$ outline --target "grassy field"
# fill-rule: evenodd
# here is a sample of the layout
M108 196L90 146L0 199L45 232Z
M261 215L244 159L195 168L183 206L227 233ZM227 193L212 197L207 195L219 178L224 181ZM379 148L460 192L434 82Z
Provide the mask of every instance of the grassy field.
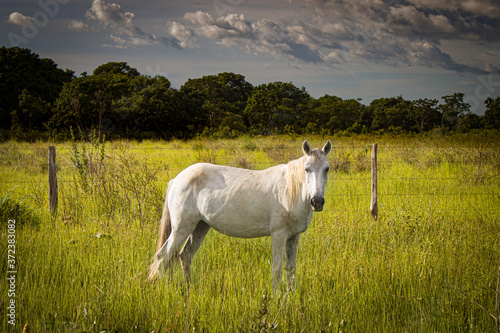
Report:
M234 140L204 140L161 142L117 142L56 145L59 188L59 208L56 218L50 218L47 206L47 143L0 143L1 245L0 269L5 280L0 284L1 332L21 332L25 323L29 323L33 332L225 332L234 331L251 332L482 332L497 331L498 303L497 297L500 260L500 136L468 136L441 137L384 137L361 136L331 139L334 147L329 159L331 170L324 211L315 214L310 227L302 236L298 255L295 291L287 293L284 282L276 295L271 292L271 243L269 238L251 239L232 239L211 230L193 261L191 288L185 286L180 269L176 269L172 278L146 283L147 267L156 247L158 223L167 182L188 165L200 161L259 169L300 157L302 137L241 138ZM379 218L375 222L370 215L370 145L379 143ZM16 219L14 262L8 262L9 229L8 219ZM15 300L15 326L8 324L10 300ZM14 286L8 281L9 264L14 264L16 272ZM321 147L327 138L313 137L308 140L314 147ZM15 296L9 296L13 286Z

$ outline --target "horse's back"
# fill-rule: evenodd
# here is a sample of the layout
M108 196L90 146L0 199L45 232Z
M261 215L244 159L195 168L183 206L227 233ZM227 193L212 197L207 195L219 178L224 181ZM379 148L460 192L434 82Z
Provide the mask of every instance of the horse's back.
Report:
M251 170L206 163L198 163L188 167L184 170L174 179L176 186L180 186L183 190L191 190L198 193L206 190L213 191L226 191L263 192L271 192L275 190L274 186L278 178L283 176L283 172L275 167L265 170Z
M257 237L269 235L271 215L279 211L279 191L280 183L275 177L282 177L283 172L279 168L257 171L203 163L198 163L187 168L176 177L173 185L174 189L171 200L173 205L185 210L196 209L201 219L218 231L235 237ZM192 206L182 208L183 205Z

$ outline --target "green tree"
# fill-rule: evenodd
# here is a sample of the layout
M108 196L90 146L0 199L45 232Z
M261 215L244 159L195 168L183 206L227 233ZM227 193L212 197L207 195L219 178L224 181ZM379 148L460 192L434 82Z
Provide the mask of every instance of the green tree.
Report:
M109 62L99 66L93 71L93 75L99 76L112 75L118 74L127 76L133 78L141 76L137 69L131 67L125 62Z
M6 129L12 128L12 117L15 117L18 122L15 126L23 126L26 124L23 120L24 116L19 106L20 96L24 90L26 90L25 97L30 96L50 104L53 104L58 97L64 83L69 82L73 76L73 71L59 69L55 63L49 59L41 58L36 54L27 49L15 47L10 48L0 47L0 127ZM31 113L31 124L32 128L40 128L44 125L36 122L45 120L45 116L37 116ZM31 110L36 113L36 110Z
M500 97L496 97L495 99L489 98L485 99L486 109L484 116L484 124L485 128L492 129L500 130Z
M65 84L54 106L54 113L49 122L49 127L52 131L55 129L65 131L69 131L70 127L79 128L86 131L99 127L98 120L104 116L104 112L110 104L110 97L106 92L105 82L102 77L88 76L84 76L74 79L69 83Z
M474 113L467 113L461 115L458 120L458 124L457 129L458 132L467 133L471 132L472 130L485 128L484 127L484 123L483 125L482 117Z
M412 127L412 122L410 117L410 113L413 108L413 102L405 100L400 96L396 97L376 99L372 101L369 106L370 111L373 115L372 130L387 130L393 128L399 128L406 131L410 131Z
M441 117L439 111L437 110L438 100L434 99L420 99L413 101L413 107L410 111L410 116L414 122L414 128L417 129L420 134L433 128L438 125Z
M351 129L355 126L361 129L363 120L362 118L364 107L359 101L354 99L342 100L340 97L325 95L317 100L319 105L312 111L313 117L310 118L317 123L316 127L326 129L331 135L338 131L343 131Z
M107 72L100 70L97 75L86 75L76 78L65 84L54 106L54 113L49 123L50 130L58 129L56 130L68 131L70 127L80 128L85 131L89 131L93 129L97 130L100 138L104 131L103 124L104 120L111 123L117 123L119 114L116 111L116 103L124 96L129 96L139 86L144 85L147 78L139 77L120 72Z
M308 117L308 123L306 127L309 132L318 132L322 130L328 130L328 132L333 133L331 128L327 128L327 125L329 122L338 105L342 102L342 98L335 96L325 95L317 99L312 99L309 107L310 111Z
M120 101L122 109L121 116L122 125L126 133L149 132L160 138L182 137L186 127L187 120L182 110L182 99L179 92L172 88L169 80L161 76L146 79L145 85L138 89L129 97L125 97Z
M24 129L41 131L45 130L44 124L50 119L51 113L51 105L39 97L35 97L31 96L28 90L24 89L19 97L19 110L12 112L13 123L11 127L15 130L20 131Z
M228 127L235 130L240 130L244 127L243 121L241 116L246 106L247 101L253 89L252 85L245 80L245 77L239 74L224 72L217 75L204 76L198 79L190 79L180 88L180 92L184 98L186 114L190 121L188 126L193 133L200 133L206 128L210 134L221 129L221 126Z
M281 133L287 125L294 132L300 133L308 122L308 109L311 99L310 95L306 92L304 86L300 89L295 86L291 83L278 82L263 84L255 88L247 103L244 113L251 130L261 132L266 135L274 132Z
M458 121L460 116L469 112L470 110L470 104L463 102L464 94L462 93L456 93L452 95L441 96L444 100L444 104L440 104L438 107L441 113L442 117L442 121L441 123L443 127L449 130L456 130L458 127Z

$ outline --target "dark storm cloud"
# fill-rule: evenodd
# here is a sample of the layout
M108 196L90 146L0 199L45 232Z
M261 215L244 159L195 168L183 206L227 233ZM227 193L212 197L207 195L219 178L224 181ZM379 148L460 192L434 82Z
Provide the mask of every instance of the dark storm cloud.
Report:
M239 1L238 6L228 7L225 11L204 7L206 11L187 12L175 20L167 21L160 36L146 32L134 22L135 14L125 9L121 5L100 0L92 0L90 6L82 20L71 20L68 25L69 29L94 33L99 30L107 30L109 42L105 46L126 48L150 45L160 45L180 49L194 49L207 42L221 48L236 48L255 55L267 56L292 62L322 65L337 68L344 68L346 64L381 64L393 67L415 65L463 73L499 73L499 69L479 56L474 59L474 63L463 63L451 45L455 42L465 42L468 48L487 46L491 52L500 51L500 7L497 0L294 0L288 1L302 9L297 11L290 10L279 18L274 18L265 11L266 3L260 3L261 11L248 18L239 13L249 1ZM30 24L34 18L14 11L9 17L9 22L20 26Z
M493 49L499 49L500 29L498 5L489 0L464 1L442 0L393 0L389 1L339 0L298 0L314 9L314 13L305 17L298 16L275 20L265 19L247 20L243 15L229 14L225 16L215 17L208 13L200 11L185 14L183 23L175 23L193 32L188 37L190 46L198 38L213 40L224 47L236 46L247 52L309 63L320 64L337 67L347 62L368 64L372 63L397 66L414 64L431 68L439 68L460 73L473 73L482 74L490 72L499 73L498 69L490 64L466 64L458 62L449 51L445 51L441 45L443 41L467 41L472 46L490 43Z

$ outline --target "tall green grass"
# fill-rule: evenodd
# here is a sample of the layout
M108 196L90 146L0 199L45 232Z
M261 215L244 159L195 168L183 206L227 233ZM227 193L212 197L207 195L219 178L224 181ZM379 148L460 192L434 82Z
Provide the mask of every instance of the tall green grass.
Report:
M190 331L393 332L480 332L495 331L497 279L500 262L500 146L498 137L357 137L333 139L334 149L329 159L332 167L324 212L315 214L310 227L302 236L298 254L295 291L287 292L284 282L278 293L271 293L271 242L269 238L251 239L231 238L211 231L193 260L191 287L186 288L180 268L169 278L146 283L147 267L155 249L159 216L167 181L190 164L201 161L258 169L300 157L301 137L254 138L220 141L205 140L164 142L108 142L95 190L87 190L77 181L80 173L71 161L71 145L58 145L58 176L60 180L60 199L59 214L53 223L46 209L46 170L33 162L24 168L22 164L39 156L41 144L26 145L11 142L0 146L3 157L0 183L3 196L14 186L9 198L21 203L41 221L36 228L28 224L16 230L17 292L16 328L8 325L6 315L7 283L0 283L2 332L19 331L28 322L33 332L145 332ZM379 143L379 219L370 218L370 143ZM3 249L0 269L5 277L7 252ZM307 138L314 146L321 147L325 138ZM1 232L2 245L8 241L4 227ZM21 201L27 194L38 199Z

